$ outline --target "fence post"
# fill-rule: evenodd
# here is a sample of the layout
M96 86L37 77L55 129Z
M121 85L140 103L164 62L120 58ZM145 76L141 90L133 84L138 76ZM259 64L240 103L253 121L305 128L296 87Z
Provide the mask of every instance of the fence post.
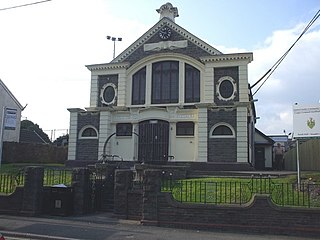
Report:
M145 225L158 225L158 193L160 193L161 187L160 181L161 179L161 172L160 170L150 169L146 169L145 171L144 169L143 182L143 205L142 218L141 223Z
M27 167L25 170L25 180L23 193L22 208L21 213L27 215L33 216L41 213L42 207L43 187L44 169L41 167Z
M90 177L90 173L89 169L85 168L75 168L77 169L73 169L72 176L72 185L74 193L73 211L75 215L79 215L87 213L91 211L92 211L92 193Z

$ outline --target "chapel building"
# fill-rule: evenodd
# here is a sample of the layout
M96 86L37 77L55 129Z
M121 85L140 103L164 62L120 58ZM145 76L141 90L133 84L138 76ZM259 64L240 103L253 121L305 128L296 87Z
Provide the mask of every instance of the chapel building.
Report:
M255 122L255 112L248 81L248 65L253 59L253 53L244 53L224 54L175 23L175 19L178 15L178 9L169 3L161 6L157 11L160 15L159 21L124 51L109 63L95 64L86 66L91 72L90 106L84 109L75 108L69 109L70 115L70 127L68 161L73 161L93 163L102 158L116 160L150 163L168 163L172 164L195 163L211 165L232 166L236 169L245 169L251 167L253 163Z

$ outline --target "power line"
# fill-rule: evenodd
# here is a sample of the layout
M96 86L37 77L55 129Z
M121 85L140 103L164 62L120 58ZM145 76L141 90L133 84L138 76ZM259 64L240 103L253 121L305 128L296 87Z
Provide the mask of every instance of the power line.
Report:
M0 11L8 10L16 8L24 7L37 4L48 2L53 0L42 0L44 1L40 1L26 4L13 6L11 7L4 8L0 9Z
M291 46L279 59L261 78L249 88L253 88L260 82L265 78L265 79L259 87L253 94L253 96L259 91L264 84L269 78L272 74L277 68L288 54L295 45L308 30L319 17L320 15L320 10L318 10L318 11L315 15L310 21L302 32L296 40Z

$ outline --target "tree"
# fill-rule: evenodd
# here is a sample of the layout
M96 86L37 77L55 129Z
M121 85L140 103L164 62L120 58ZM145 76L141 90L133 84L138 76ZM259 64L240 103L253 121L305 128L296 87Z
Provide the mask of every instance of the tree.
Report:
M69 134L67 134L59 137L54 141L53 142L54 145L59 146L68 146Z
M19 128L31 131L35 131L46 143L51 143L51 142L47 134L40 128L38 124L34 124L32 121L28 120L25 120L21 121L21 127Z

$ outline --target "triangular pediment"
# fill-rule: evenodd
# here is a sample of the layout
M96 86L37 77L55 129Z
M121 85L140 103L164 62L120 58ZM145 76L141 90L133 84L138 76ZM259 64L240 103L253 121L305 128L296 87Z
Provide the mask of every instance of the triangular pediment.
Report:
M206 56L221 55L222 53L218 50L205 42L199 38L189 32L168 18L164 17L132 44L125 50L114 59L111 63L130 62L132 65L132 61L136 61L150 55L159 53L160 52L168 52L168 51L190 55L195 58L205 57ZM170 36L166 39L161 39L159 32L165 27L170 28Z

